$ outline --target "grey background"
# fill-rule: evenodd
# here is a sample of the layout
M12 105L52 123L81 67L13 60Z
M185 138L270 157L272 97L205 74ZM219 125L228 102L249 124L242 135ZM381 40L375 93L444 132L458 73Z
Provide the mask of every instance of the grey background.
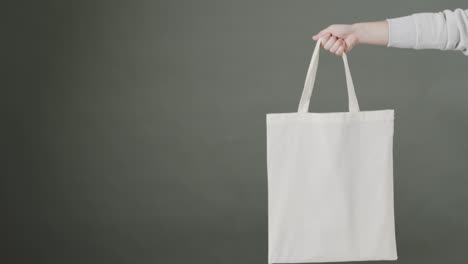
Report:
M296 109L314 43L310 37L328 24L378 20L418 12L466 7L466 1L214 1L17 1L5 7L2 39L4 139L6 165L3 183L5 253L0 258L7 263L267 263L267 188L265 138L265 114L271 112L292 112ZM396 109L395 132L395 202L399 263L468 263L467 191L468 123L468 59L459 52L419 51L359 46L348 56L361 106L364 110L392 108ZM323 52L310 111L346 111L346 98L344 72L339 58Z

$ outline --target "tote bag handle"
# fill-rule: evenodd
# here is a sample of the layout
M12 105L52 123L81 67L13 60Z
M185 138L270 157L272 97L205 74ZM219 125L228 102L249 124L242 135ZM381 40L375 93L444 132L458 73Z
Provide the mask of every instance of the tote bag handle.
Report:
M308 111L310 100L312 93L317 71L319 59L319 54L321 42L321 39L319 39L316 44L312 57L308 70L303 90L298 109L298 113L307 113ZM348 100L349 112L358 112L360 111L352 79L346 55L344 52L342 56L344 64L348 94Z

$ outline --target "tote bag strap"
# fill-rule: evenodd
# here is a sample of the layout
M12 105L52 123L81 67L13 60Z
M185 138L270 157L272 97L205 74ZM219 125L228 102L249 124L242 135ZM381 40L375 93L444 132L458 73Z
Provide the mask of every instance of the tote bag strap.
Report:
M321 39L319 39L316 44L312 57L308 70L303 90L298 109L298 113L306 113L308 112L310 100L312 93L317 71L319 59L319 54L321 42ZM346 55L344 52L342 56L344 64L348 94L348 100L349 112L358 112L360 111L352 79Z

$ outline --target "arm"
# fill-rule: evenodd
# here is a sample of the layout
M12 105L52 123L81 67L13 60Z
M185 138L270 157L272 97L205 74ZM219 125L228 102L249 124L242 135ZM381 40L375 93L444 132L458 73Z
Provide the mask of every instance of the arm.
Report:
M313 37L314 41L323 38L324 48L335 54L340 55L344 52L350 51L355 45L360 44L385 45L391 47L405 48L424 49L459 50L468 56L468 10L457 9L453 11L448 10L438 13L421 13L399 18L389 19L384 21L361 23L350 25L332 25L323 30Z

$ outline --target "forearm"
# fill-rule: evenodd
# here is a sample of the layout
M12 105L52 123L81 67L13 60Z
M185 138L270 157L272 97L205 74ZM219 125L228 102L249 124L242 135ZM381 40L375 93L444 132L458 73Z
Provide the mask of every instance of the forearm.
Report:
M388 23L385 19L384 21L369 22L359 23L353 24L352 26L355 30L357 39L359 44L382 45L388 45L389 35L389 30Z

